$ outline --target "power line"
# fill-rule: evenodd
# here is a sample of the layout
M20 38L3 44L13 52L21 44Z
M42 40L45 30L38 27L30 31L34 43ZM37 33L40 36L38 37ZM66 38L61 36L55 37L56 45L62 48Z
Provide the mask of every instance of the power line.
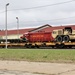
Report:
M58 3L48 5L40 6L35 7L27 8L16 9L8 10L9 11L14 11L21 10L25 10L34 9L47 7L52 6L64 4L73 2L74 1L75 1L75 0L70 0L71 1L67 1ZM1 12L0 13L4 13L5 11Z
M34 7L28 8L24 8L18 9L8 10L10 11L19 10L23 10L34 9L47 7L52 6L63 4L70 3L74 1L75 1L75 0L69 0L71 1L67 1L58 3L47 5Z
M48 20L37 21L39 22L46 21L52 21L63 20L73 18L75 18L75 16L70 17L60 18Z
M42 22L51 21L49 22L55 21L68 19L73 18L75 18L75 16L71 16L73 17L69 17L61 18L53 19L47 20L37 21L39 20L35 21L26 21L24 22L20 21L21 24L21 22L24 23L35 22ZM12 24L17 22L12 22L14 23L9 23L7 24Z
M37 23L41 22L50 21L50 22L54 21L63 20L71 18L75 18L75 16L71 17L68 17L55 19L46 20L38 21L26 21L24 22L20 21L20 24L24 24L27 23L27 24L31 22L39 22ZM14 24L15 26L16 22L12 22L14 23L8 23L8 25L10 25ZM2 24L2 26L3 26L3 25Z

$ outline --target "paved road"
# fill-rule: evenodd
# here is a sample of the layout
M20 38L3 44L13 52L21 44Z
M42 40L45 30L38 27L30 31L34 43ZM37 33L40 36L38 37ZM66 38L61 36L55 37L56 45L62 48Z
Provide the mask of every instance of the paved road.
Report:
M19 71L12 71L4 70L0 70L0 75L47 75L45 74L38 74L25 72Z
M33 62L19 61L0 61L0 75L45 75L43 74L48 75L75 75L75 64L61 63L49 63L37 62ZM28 72L30 73L27 73ZM37 74L34 74L35 73Z

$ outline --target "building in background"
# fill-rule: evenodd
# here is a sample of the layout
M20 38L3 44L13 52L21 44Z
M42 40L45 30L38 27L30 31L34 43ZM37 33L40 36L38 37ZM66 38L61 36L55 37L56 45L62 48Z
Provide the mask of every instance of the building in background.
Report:
M18 39L18 37L17 30L8 30L7 33L7 39ZM27 32L34 29L35 28L29 28L25 29L19 29L19 39L22 34L23 36L23 33ZM0 39L5 39L6 38L5 31L3 30L1 31L0 32Z

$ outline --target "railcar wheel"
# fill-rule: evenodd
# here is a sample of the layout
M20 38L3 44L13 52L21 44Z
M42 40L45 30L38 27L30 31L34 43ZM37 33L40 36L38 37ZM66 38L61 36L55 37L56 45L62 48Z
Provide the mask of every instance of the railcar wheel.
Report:
M70 50L72 47L73 46L69 46Z
M64 43L65 42L69 42L70 39L68 35L65 35L63 38Z
M36 44L35 43L35 48L39 48L40 47Z
M26 43L24 47L29 48L29 45L27 44Z
M56 48L62 49L63 47L64 49L64 44L63 43L61 44L56 44Z
M62 42L63 40L62 41L62 36L58 35L56 38L56 42Z

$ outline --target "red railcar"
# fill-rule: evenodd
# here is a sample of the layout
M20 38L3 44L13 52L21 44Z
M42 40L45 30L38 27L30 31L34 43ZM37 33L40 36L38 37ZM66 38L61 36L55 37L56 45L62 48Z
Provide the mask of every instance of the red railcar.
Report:
M28 41L31 42L50 42L54 40L53 36L52 38L52 33L50 32L37 32L33 33L28 33L22 34L24 35L20 38L23 38Z

